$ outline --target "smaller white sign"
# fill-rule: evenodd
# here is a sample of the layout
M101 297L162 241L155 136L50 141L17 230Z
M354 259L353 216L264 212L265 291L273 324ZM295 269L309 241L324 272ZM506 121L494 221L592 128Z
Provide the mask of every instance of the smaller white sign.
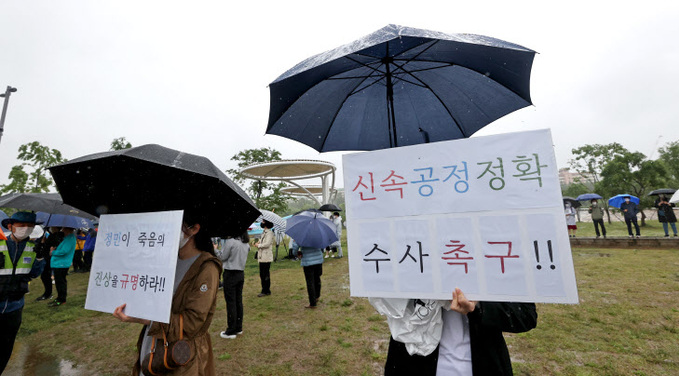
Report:
M112 313L116 307L126 303L125 313L129 316L169 323L183 211L158 212L127 214L101 215L85 305L86 309Z

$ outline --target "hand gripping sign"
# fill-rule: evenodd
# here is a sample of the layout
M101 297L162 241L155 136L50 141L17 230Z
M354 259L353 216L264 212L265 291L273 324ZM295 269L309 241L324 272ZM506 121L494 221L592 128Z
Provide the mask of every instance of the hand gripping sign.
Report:
M169 322L183 211L168 211L148 213L101 215L89 283L85 309L112 313L116 307L126 302L126 315L167 323Z
M343 161L347 222L351 291L352 296L397 298L450 299L454 287L460 287L471 300L530 302L577 303L578 299L569 240L567 236L556 164L549 130L539 130L418 145L345 155Z

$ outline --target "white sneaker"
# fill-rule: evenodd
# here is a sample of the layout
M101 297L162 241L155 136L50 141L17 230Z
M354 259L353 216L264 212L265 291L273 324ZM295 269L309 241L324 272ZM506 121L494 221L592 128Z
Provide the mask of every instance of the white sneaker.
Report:
M225 331L224 332L220 332L220 337L224 339L235 339L237 336L235 334L231 335L227 335Z
M324 258L329 258L328 254L327 256L326 254Z

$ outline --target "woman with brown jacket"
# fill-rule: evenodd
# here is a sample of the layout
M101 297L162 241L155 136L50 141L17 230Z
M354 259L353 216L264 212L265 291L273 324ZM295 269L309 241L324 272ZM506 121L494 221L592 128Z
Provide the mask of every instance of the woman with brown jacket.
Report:
M124 322L140 323L144 325L137 344L138 356L133 368L133 376L141 375L141 362L150 351L154 336L162 337L162 332L166 333L167 341L171 343L180 339L180 335L191 344L191 357L187 364L172 371L167 375L215 375L215 370L209 330L215 310L221 267L219 259L215 257L211 239L205 230L201 231L200 220L192 220L186 213L182 227L183 237L180 243L170 320L168 324L127 316L124 312L125 304L116 308L113 315Z

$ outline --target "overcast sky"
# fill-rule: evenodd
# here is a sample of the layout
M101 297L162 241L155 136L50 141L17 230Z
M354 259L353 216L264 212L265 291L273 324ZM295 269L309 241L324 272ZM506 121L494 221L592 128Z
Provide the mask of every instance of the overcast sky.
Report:
M229 157L244 149L270 147L280 150L284 158L328 160L341 168L341 153L319 153L304 144L265 133L269 102L268 83L304 58L340 46L392 23L444 32L483 34L516 43L538 52L533 65L531 92L534 105L506 116L475 134L482 135L551 127L558 164L566 168L571 149L587 143L617 143L650 156L658 146L679 139L679 3L672 1L635 3L634 8L618 2L580 1L561 2L537 1L388 1L278 1L274 2L186 1L0 1L0 90L9 85L19 88L11 97L4 132L0 144L0 184L5 183L11 166L15 166L18 146L35 140L60 151L69 159L108 149L113 138L126 137L134 146L151 143L206 156L222 169L236 167Z

